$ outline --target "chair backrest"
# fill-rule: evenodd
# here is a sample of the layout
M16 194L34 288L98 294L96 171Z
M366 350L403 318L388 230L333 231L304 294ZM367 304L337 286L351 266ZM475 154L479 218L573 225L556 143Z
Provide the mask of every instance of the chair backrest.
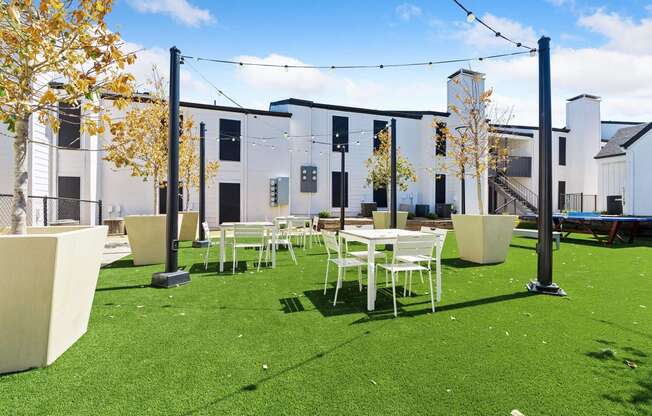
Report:
M334 252L338 258L341 257L340 245L337 237L336 233L329 231L323 230L323 237L328 256L330 257L332 251Z
M316 231L320 230L319 229L319 217L317 216L313 216L312 219L312 229Z
M433 227L422 226L420 230L421 232L431 234L437 237L436 243L437 253L437 257L439 258L444 245L448 230L439 228Z
M431 234L423 234L425 235L409 236L398 236L394 248L394 258L405 256L421 256L430 257L436 244L438 236Z
M260 225L234 224L234 241L246 239L254 241L259 240L262 242L264 240L266 233L265 227Z
M210 229L208 224L209 223L205 221L201 224L204 232L204 236L209 242L211 241L210 236Z

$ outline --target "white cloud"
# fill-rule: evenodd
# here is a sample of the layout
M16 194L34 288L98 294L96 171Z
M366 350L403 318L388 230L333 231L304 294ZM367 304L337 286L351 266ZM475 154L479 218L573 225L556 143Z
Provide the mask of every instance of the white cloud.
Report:
M604 119L652 120L652 71L652 46L646 39L652 39L652 20L644 19L637 22L630 18L599 10L590 15L579 17L577 24L606 37L605 44L590 48L578 48L556 47L551 50L551 61L553 96L553 123L557 126L563 125L565 118L565 100L580 93L591 93L602 97L602 115ZM495 87L495 101L502 107L514 107L516 122L536 124L538 111L538 59L525 56L520 58L498 61L486 61L475 68L487 73L487 85ZM495 18L492 22L508 36L536 45L534 30L507 19ZM479 32L477 27L468 27L457 35L470 45L483 43L489 46L499 46L486 30Z
M214 18L209 10L197 7L191 4L186 0L128 0L128 2L133 8L142 13L159 13L168 15L177 21L188 26L196 27L213 22Z
M415 17L421 16L422 12L421 8L413 4L408 3L404 3L396 7L396 12L401 19L405 21L408 21Z
M603 35L608 41L604 48L626 52L638 53L645 52L652 52L652 23L652 19L648 18L644 18L637 22L628 17L624 17L615 12L609 13L601 9L590 15L581 16L578 21L578 25L596 33Z
M145 48L141 45L129 42L125 42L121 49L127 52L137 51L137 58L134 64L127 67L126 71L132 74L136 79L138 91L143 92L149 90L148 82L152 76L152 67L156 66L160 74L167 79L169 79L169 52L162 48L157 47ZM180 75L181 87L181 99L203 100L207 100L216 95L211 87L201 80L195 78L192 74L182 67Z
M523 44L532 46L536 45L537 37L536 31L531 26L525 26L517 21L492 15L493 14L486 14L481 18L488 25L495 28L499 28L500 32L507 37L517 42L522 42ZM486 28L477 22L470 24L464 24L461 31L457 33L457 37L461 38L466 44L479 49L488 47L499 48L503 48L508 45L504 39L495 36Z

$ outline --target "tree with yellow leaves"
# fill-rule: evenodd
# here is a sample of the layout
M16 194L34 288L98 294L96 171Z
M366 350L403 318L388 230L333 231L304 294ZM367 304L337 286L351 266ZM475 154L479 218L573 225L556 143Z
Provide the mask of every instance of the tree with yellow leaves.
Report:
M166 95L167 83L158 71L157 67L153 65L151 77L148 81L151 92L146 96L134 98L135 105L127 111L123 120L114 123L111 132L113 136L111 143L107 146L104 160L110 161L118 168L128 168L132 176L141 177L145 181L150 181L154 191L153 212L158 213L159 204L158 200L160 187L166 186L164 179L167 175L168 147L169 106ZM180 123L179 170L180 178L186 192L186 208L188 205L190 188L198 188L199 178L198 136L193 134L194 121L190 115L182 113ZM217 173L218 162L207 163L206 176L209 181Z
M365 165L368 171L368 175L366 179L367 184L371 186L376 190L385 188L387 192L387 200L389 204L391 197L391 134L388 129L384 129L376 135L381 144L373 151L373 155L365 161ZM397 172L396 176L397 182L397 188L404 192L407 191L409 182L416 182L417 179L414 167L400 152L400 148L397 148L396 163Z
M445 143L446 149L446 155L438 155L438 170L450 173L462 181L469 177L474 179L476 184L477 200L480 215L484 215L482 184L481 178L488 169L504 169L509 158L509 149L501 144L502 136L489 124L508 124L511 119L511 111L501 111L492 105L492 89L482 91L481 85L481 75L477 74L472 76L468 84L462 83L457 78L451 81L460 86L461 94L456 94L456 100L460 105L449 105L449 110L461 125L453 131L442 121L436 120L433 126L436 132L433 138L436 147Z
M120 34L108 30L105 19L112 6L112 0L80 0L76 1L42 0L37 5L31 0L0 1L0 119L14 135L14 193L11 230L12 234L25 234L27 221L26 199L28 187L28 140L29 120L33 116L56 132L59 128L59 120L56 114L57 103L62 103L77 106L84 100L80 130L91 135L101 133L106 126L113 122L107 117L87 116L99 112L97 105L97 92L105 91L129 98L133 90L134 78L123 70L136 59L134 53L123 53ZM120 108L126 105L126 98L120 98L113 103ZM57 80L58 88L48 81Z
M180 138L179 155L179 175L184 191L184 202L185 210L189 210L190 194L192 189L198 190L200 185L199 177L200 173L199 136L194 133L194 122L190 114L184 115L183 122L184 131ZM219 168L219 162L215 161L205 163L205 178L207 183L210 183L212 179L216 176Z

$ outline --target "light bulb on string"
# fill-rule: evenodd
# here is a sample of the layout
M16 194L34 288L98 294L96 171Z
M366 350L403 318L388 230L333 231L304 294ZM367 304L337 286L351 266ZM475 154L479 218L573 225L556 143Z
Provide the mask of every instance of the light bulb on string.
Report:
M476 17L473 13L474 12L468 11L467 14L467 18L466 18L468 23L471 23L475 21Z
M531 49L530 52L530 56L532 57L536 56L536 54L537 50L535 49Z
M289 137L289 136L288 132L284 132L283 134L285 139L288 139Z

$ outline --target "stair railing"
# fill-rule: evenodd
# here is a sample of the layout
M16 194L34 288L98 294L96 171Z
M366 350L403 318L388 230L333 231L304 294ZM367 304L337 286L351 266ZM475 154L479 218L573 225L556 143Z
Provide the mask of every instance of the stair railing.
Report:
M496 171L494 176L494 180L497 184L502 185L506 187L513 192L528 205L528 208L533 209L538 211L538 198L537 194L530 189L519 182L510 180L505 174L500 172Z

